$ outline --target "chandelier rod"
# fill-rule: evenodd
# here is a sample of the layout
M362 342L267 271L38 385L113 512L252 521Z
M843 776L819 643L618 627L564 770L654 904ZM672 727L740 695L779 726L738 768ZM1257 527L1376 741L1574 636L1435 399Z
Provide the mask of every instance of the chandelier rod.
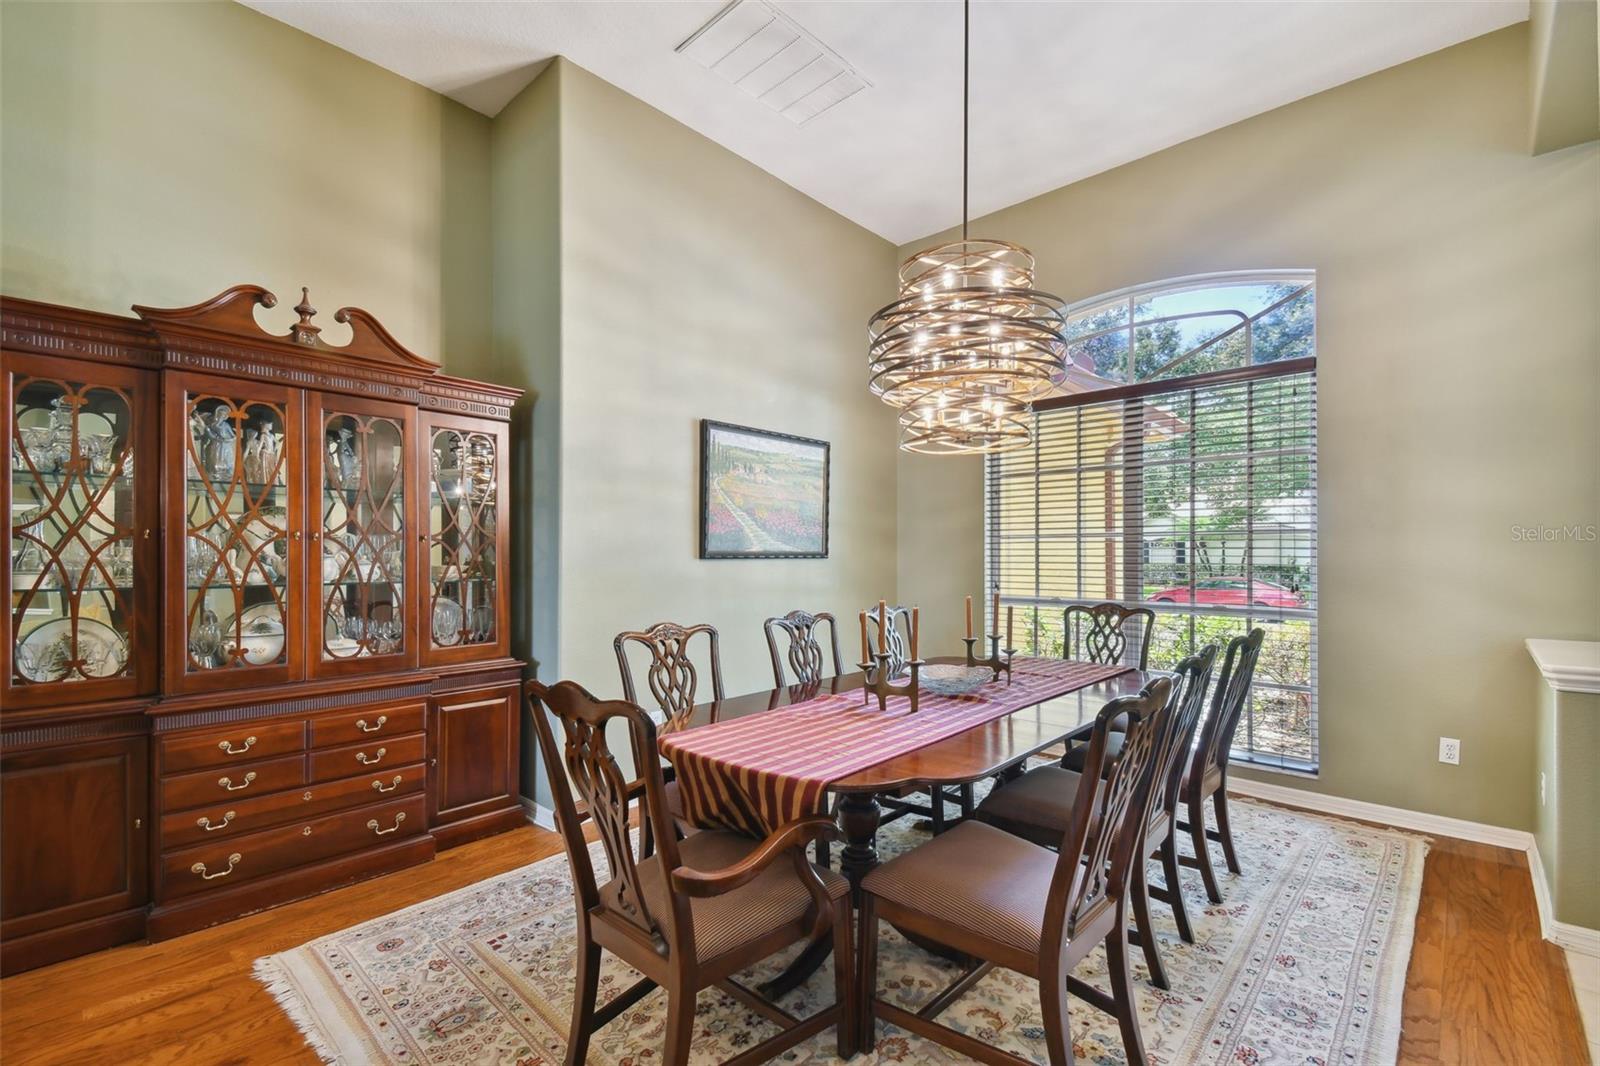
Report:
M963 0L963 93L962 116L962 241L968 240L968 222L969 148L968 143L969 131L970 57L970 0Z

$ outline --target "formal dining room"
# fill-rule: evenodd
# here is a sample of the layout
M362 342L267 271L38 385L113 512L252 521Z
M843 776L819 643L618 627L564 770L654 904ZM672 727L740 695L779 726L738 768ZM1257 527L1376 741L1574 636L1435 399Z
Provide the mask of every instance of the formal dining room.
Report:
M0 3L0 506L10 530L0 671L0 1059L8 1066L631 1066L957 1064L1156 1066L1572 1066L1600 1062L1600 49L1595 0L222 0Z

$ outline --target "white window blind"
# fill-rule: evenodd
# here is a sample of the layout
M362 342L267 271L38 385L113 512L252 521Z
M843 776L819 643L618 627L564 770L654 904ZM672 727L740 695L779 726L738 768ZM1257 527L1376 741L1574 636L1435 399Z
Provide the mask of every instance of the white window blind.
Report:
M1110 600L1149 606L1158 614L1149 665L1167 670L1197 647L1230 639L1260 624L1266 632L1250 706L1236 733L1234 758L1313 773L1317 765L1316 637L1317 567L1315 361L1297 353L1269 365L1255 365L1247 351L1236 368L1107 388L1038 405L1034 446L988 458L985 493L987 578L1006 604L1016 606L1018 649L1029 654L1062 655L1064 607Z

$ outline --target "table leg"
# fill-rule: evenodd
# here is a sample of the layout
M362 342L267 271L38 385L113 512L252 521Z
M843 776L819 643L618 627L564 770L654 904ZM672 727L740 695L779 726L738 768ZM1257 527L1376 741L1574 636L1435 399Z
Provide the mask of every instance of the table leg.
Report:
M840 854L842 871L850 881L853 902L859 906L861 881L879 862L875 846L875 837L880 824L882 810L874 795L849 793L841 796L838 806L838 817L845 842Z

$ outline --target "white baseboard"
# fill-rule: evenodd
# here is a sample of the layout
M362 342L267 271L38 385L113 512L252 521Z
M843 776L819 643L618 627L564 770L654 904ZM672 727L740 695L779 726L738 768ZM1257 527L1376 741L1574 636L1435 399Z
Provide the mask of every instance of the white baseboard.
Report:
M1344 817L1526 852L1542 934L1545 939L1569 951L1600 957L1600 931L1554 920L1548 886L1533 834L1529 832L1377 804L1251 780L1229 778L1228 787L1230 793Z
M557 830L555 816L553 811L524 796L520 797L520 801L527 814L529 821L537 827L553 832Z

